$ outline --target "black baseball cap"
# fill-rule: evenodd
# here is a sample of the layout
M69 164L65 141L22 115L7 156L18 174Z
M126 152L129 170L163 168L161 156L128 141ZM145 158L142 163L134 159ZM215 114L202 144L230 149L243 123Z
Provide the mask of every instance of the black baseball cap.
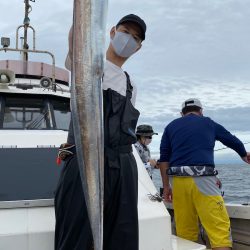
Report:
M128 22L133 22L137 24L141 29L141 36L142 40L145 40L146 26L145 22L138 16L134 14L130 14L125 16L117 23L116 27L117 26L123 23Z

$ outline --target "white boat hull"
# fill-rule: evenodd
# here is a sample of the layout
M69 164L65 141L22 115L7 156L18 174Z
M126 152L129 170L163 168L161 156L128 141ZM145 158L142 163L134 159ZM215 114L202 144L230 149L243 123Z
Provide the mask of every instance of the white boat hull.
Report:
M54 206L48 206L46 207L11 208L0 209L0 250L54 250L54 231L55 225ZM156 190L143 165L137 153L134 153L136 159L138 163L139 185L138 209L139 211L139 240L140 250L198 250L205 249L204 246L188 241L179 238L172 235L171 230L171 218L163 203L155 202L151 201L148 197L149 193L155 194Z

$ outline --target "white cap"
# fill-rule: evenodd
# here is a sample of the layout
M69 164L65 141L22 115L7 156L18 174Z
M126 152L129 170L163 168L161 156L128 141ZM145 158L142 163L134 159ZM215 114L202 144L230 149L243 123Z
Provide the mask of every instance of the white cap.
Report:
M182 103L182 109L186 107L192 106L196 106L200 108L202 108L202 105L199 99L193 98L189 98L191 99L188 99Z

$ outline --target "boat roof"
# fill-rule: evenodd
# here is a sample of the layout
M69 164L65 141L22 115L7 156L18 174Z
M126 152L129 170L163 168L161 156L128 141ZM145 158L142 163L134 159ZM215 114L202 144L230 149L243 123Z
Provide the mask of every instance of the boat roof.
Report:
M0 60L0 69L5 69L13 71L17 77L19 76L23 76L27 77L28 76L33 77L40 78L45 76L46 77L52 78L53 70L53 66L42 62L36 62L17 60ZM69 81L69 71L66 70L58 67L55 67L55 80L64 82L64 83L68 85Z

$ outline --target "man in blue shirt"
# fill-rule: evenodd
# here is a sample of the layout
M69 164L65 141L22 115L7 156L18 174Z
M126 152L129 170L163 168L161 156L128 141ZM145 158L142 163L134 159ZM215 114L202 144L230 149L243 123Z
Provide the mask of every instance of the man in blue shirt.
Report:
M164 190L164 199L171 202L173 196L173 205L175 213L175 218L177 235L188 240L197 241L198 237L198 217L208 235L212 249L230 249L232 245L230 230L230 222L217 182L216 176L217 172L214 167L214 151L215 141L217 140L237 152L245 163L250 163L250 153L246 152L244 145L238 138L234 136L222 126L202 114L202 103L197 99L192 98L185 101L182 105L182 117L174 120L166 127L161 141L160 152L160 164Z

